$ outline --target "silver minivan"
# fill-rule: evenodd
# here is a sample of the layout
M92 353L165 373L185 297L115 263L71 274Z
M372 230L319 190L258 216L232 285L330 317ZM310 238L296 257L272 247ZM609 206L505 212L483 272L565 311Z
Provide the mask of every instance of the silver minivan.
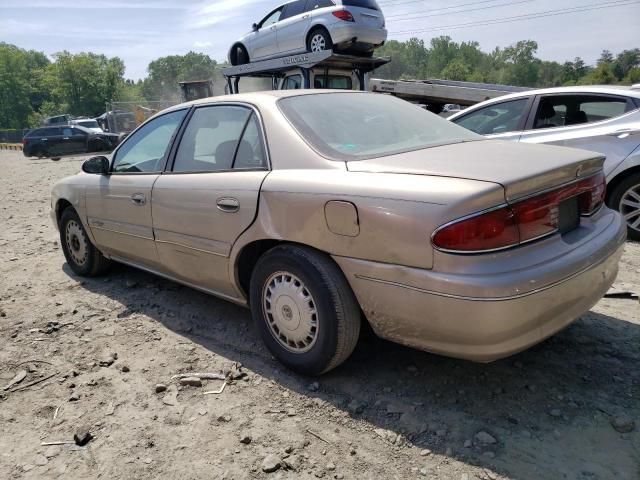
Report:
M254 61L307 52L317 52L332 49L336 51L372 55L374 50L386 42L387 34L384 16L376 0L295 0L279 6L268 14L259 22L253 24L252 31L235 42L229 51L229 60L232 65L240 65Z

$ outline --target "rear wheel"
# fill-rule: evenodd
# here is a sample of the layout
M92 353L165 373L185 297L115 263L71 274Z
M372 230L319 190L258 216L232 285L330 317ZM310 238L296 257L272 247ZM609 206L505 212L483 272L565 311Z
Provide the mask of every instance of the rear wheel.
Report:
M110 264L110 261L104 257L100 251L92 244L87 235L83 225L76 211L72 208L68 207L63 212L61 216L59 225L61 245L68 264L77 275L90 277L96 276L104 272Z
M47 153L43 147L36 147L32 150L31 155L32 157L43 158L47 156Z
M295 371L309 375L317 375L335 368L349 357L356 345L360 330L360 310L356 299L342 272L327 255L305 247L289 245L274 248L260 258L252 274L250 292L252 315L263 340L274 356L285 365Z
M308 38L307 44L307 48L308 52L319 52L333 49L333 44L331 38L329 34L326 30L320 28L311 32Z
M640 173L636 173L631 175L616 186L616 188L612 191L609 203L610 207L619 211L627 221L628 237L633 240L640 241Z
M243 65L249 63L249 56L245 46L239 44L234 47L233 52L231 56L231 62L233 66L239 65Z

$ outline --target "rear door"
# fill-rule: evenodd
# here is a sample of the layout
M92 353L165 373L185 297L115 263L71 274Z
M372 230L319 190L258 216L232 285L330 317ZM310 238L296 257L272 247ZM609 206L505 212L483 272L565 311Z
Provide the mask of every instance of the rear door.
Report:
M284 53L301 52L306 51L306 40L305 35L311 21L310 15L307 9L307 0L297 0L284 6L283 12L277 27L277 35L278 49L280 53Z
M268 173L268 164L264 138L258 115L251 107L239 104L201 106L195 109L175 150L172 168L159 178L153 189L153 226L157 248L163 267L176 277L192 285L230 297L237 297L229 275L229 255L236 240L253 222L256 217L261 184Z
M614 95L590 93L580 93L578 94L557 94L537 96L531 115L521 136L521 142L542 143L585 149L597 152L607 156L604 167L606 175L611 172L640 145L640 112L633 99L620 95Z
M69 143L69 153L80 153L87 152L88 132L75 127L71 128L71 133Z

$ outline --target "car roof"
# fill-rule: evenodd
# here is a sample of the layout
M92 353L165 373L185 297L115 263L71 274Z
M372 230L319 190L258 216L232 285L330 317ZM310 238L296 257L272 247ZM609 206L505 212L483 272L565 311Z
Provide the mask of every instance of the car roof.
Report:
M563 94L561 93L574 94L591 94L602 94L623 95L640 99L640 90L629 86L609 85L590 85L588 86L579 86L557 87L524 91L498 97L481 103L482 104L488 104L516 98L525 98L534 95ZM480 105L478 104L472 107Z
M187 107L215 103L233 103L237 102L241 103L260 104L272 103L278 99L291 97L335 93L360 95L364 94L379 95L369 92L339 89L297 89L295 90L281 90L265 91L240 94L218 96L205 98L183 103L171 107L161 112L163 113Z

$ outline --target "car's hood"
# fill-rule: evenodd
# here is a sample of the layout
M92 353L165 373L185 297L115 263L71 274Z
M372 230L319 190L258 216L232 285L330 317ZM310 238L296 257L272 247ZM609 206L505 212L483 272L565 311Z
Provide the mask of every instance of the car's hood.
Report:
M583 150L534 144L522 144L493 140L485 140L441 146L374 159L347 162L348 171L431 175L470 179L498 183L504 187L507 200L512 200L574 180L578 177L586 176L602 168L604 157L600 154Z

